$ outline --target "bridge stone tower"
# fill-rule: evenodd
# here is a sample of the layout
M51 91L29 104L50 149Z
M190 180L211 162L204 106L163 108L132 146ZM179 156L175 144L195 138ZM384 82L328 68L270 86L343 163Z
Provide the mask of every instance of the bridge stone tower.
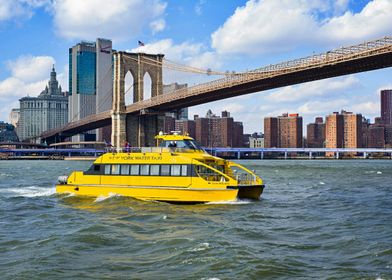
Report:
M131 146L154 146L155 142L154 137L163 126L162 116L155 114L147 114L140 112L140 115L126 115L125 96L125 76L129 71L133 78L133 102L136 103L144 100L144 96L143 79L146 72L151 76L151 98L163 94L162 69L162 64L163 54L156 55L140 53L115 52L113 56L114 60L113 98L112 117L112 144L118 149L124 146L125 142L129 142Z

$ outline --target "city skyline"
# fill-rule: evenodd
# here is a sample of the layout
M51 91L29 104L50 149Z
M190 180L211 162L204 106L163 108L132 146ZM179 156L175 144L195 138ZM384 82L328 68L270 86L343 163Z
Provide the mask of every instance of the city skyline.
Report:
M112 2L112 9L104 9L103 2L80 4L75 8L70 1L1 1L6 13L0 13L0 37L4 43L0 61L0 101L3 105L0 111L0 120L8 121L10 108L15 108L19 98L26 96L37 96L47 81L46 76L54 62L59 73L58 78L64 89L68 88L68 49L82 40L94 40L99 37L113 39L113 49L164 53L167 59L205 69L237 71L256 68L269 64L322 52L332 48L353 44L391 34L392 28L392 0L356 1L310 1L306 3L299 1L231 1L222 6L208 1L190 1L179 4L172 1L146 1L144 6L137 1ZM276 116L286 112L295 112L304 117L304 123L310 123L316 115L325 116L334 111L346 110L361 113L372 120L380 114L379 90L392 88L392 69L380 70L307 83L215 102L189 108L189 115L202 114L209 109L218 112L225 110L229 111L244 123L244 133L263 131L263 117ZM92 23L84 18L75 16L90 13L93 9L101 20ZM199 82L203 79L177 75L178 83ZM261 19L249 21L256 13ZM145 45L138 48L138 39ZM114 19L121 19L119 26ZM280 21L283 16L287 22ZM262 18L269 18L265 23Z

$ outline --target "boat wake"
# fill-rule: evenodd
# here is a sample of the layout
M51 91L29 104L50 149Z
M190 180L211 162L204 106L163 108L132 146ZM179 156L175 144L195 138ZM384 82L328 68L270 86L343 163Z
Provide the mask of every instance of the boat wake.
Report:
M109 193L109 195L107 196L99 196L93 201L96 203L98 203L114 197L120 197L121 195L114 193Z
M56 192L55 188L49 188L34 186L28 186L30 187L11 188L3 189L5 193L11 194L11 197L29 197L27 198L37 197L50 196L56 193Z
M238 205L247 204L251 204L252 202L251 200L239 199L231 201L222 201L208 202L205 204L212 205L216 205L214 204L223 205Z

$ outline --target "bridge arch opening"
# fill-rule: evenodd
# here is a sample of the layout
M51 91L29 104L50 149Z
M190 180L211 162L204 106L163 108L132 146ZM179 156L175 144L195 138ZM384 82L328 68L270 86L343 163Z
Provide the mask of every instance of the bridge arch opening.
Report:
M134 103L134 78L131 72L132 71L128 71L125 76L124 79L124 85L125 97L124 95L125 100L125 104L126 106Z
M147 71L144 75L143 80L143 100L146 100L151 98L152 88L152 80L151 76Z

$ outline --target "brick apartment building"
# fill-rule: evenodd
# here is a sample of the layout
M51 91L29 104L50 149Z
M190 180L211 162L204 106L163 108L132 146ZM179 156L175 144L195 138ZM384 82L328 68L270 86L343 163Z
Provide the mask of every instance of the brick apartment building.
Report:
M325 124L322 117L316 117L314 123L311 123L307 125L307 146L310 148L320 148L324 147L326 135L325 137Z
M264 119L265 148L266 147L291 148L296 148L303 147L303 122L302 117L297 114L286 114L276 117L269 117Z
M210 109L204 117L194 116L194 120L183 119L179 120L175 120L174 118L166 116L165 119L165 132L168 133L171 131L179 131L182 133L187 133L198 141L203 147L243 147L243 126L242 122L237 122L231 117L229 112L225 111L222 112L221 116L216 116Z
M362 114L355 114L342 110L340 113L336 112L326 117L326 148L362 148ZM327 156L330 156L334 153L327 153Z

